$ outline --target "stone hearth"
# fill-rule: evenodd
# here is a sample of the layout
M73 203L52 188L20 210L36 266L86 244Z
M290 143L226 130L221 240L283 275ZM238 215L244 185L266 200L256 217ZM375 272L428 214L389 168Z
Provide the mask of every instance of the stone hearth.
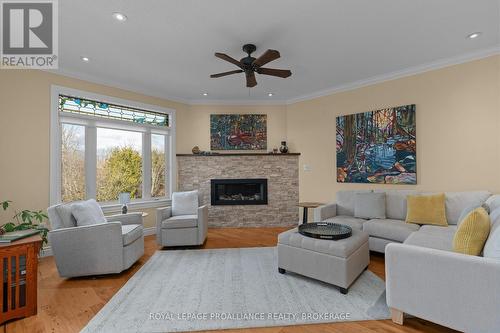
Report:
M297 225L299 218L298 204L299 200L299 178L298 162L299 154L226 154L202 156L197 155L177 154L178 170L178 185L179 191L192 190L196 189L200 191L203 203L209 205L209 227L245 227L288 226ZM238 179L241 178L266 178L268 183L268 205L221 205L211 206L210 199L211 179Z

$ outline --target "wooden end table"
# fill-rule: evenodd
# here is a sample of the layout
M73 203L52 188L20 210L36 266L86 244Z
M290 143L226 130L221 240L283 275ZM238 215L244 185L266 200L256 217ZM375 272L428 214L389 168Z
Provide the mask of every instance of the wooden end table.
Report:
M37 314L37 274L38 256L42 243L42 239L38 234L9 243L0 245L0 265L1 269L0 278L0 324L12 319L31 316Z
M298 206L303 208L303 219L302 223L307 223L308 221L308 208L316 208L324 204L325 203L315 202L300 202Z

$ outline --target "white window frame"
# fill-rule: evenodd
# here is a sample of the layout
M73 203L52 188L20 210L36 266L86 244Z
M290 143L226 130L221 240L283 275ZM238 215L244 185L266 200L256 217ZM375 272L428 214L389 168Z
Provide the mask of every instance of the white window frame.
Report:
M142 141L143 177L142 188L142 199L133 199L129 205L132 208L147 208L156 207L171 203L170 199L176 185L176 166L175 159L176 153L175 149L176 145L176 110L137 102L60 86L51 85L50 146L50 205L62 203L61 193L62 187L61 180L61 123L67 123L85 126L85 160L86 198L96 198L96 164L97 154L96 149L97 127L120 129L141 132L143 137ZM59 95L71 96L146 110L167 114L169 118L169 124L167 128L146 124L139 124L118 120L89 116L81 114L61 113L59 109ZM151 134L160 134L165 135L166 165L165 181L167 181L165 197L155 198L150 197L151 177ZM99 202L105 212L117 211L120 207L117 200L112 202Z

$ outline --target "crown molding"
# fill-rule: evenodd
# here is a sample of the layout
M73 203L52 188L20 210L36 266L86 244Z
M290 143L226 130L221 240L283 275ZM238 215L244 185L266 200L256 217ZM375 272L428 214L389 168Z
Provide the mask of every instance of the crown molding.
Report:
M55 70L42 70L42 71L54 74L94 83L128 91L166 100L173 102L184 104L189 106L206 105L242 106L263 105L286 105L288 100L222 100L200 99L194 99L190 100L181 98L176 96L167 95L159 92L152 92L151 90L143 89L139 89L132 85L111 80L105 80L101 79L96 76L83 73L78 73L61 69Z
M247 100L210 100L190 100L188 104L193 106L204 105L210 105L233 106L263 106L267 105L272 106L282 106L287 105L287 100Z
M114 88L125 90L131 92L140 94L151 97L158 98L166 100L173 102L178 103L189 105L190 104L189 100L180 98L179 97L167 95L163 93L151 91L151 90L141 88L125 83L112 80L104 80L96 76L83 73L78 73L61 69L55 70L42 70L42 71L54 74L72 78L90 82L96 84L108 86Z
M43 71L55 74L91 82L96 84L100 84L128 91L187 105L212 105L237 106L288 105L355 89L400 78L406 77L422 73L468 62L500 54L500 45L497 46L479 50L465 54L428 63L376 76L369 78L331 87L326 89L285 100L280 99L238 100L187 99L171 96L157 91L153 91L136 87L126 83L109 80L104 80L92 75L78 73L60 69L56 70L43 70Z
M349 83L336 86L316 92L310 94L306 94L298 97L287 100L287 105L305 101L338 93L352 90L384 82L415 75L430 71L481 59L500 54L500 45L494 47L480 50L454 57L444 59L404 69L405 70L396 71Z

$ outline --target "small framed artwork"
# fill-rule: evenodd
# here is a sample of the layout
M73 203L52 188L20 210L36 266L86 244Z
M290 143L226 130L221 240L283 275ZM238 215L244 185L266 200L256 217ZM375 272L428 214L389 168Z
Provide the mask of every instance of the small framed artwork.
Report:
M210 130L211 150L267 150L267 115L263 114L212 114L210 117Z

